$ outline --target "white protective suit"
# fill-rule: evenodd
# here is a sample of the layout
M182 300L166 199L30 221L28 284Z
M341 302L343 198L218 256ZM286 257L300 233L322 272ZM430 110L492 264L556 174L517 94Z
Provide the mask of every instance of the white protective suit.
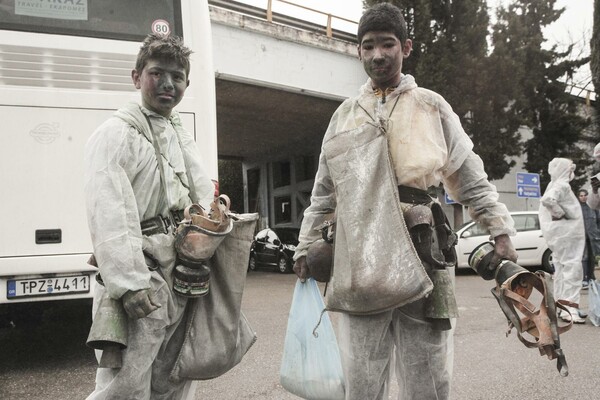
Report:
M383 101L374 92L369 78L357 97L346 100L333 115L322 143L327 143L340 134L359 133L367 124L380 127L386 134L396 180L395 184L424 189L442 182L452 198L468 206L472 217L487 227L493 237L503 234L514 234L513 222L505 206L497 201L498 197L495 187L488 182L481 159L472 151L472 142L462 128L458 117L442 97L426 89L418 88L412 76L403 75L399 86ZM338 336L346 383L346 400L373 400L387 398L387 382L393 357L402 399L445 399L449 397L452 364L451 331L435 330L411 304L375 314L357 316L352 309L362 311L366 306L358 299L355 304L346 304L347 312L341 313ZM353 209L364 210L363 217L358 213L343 214L341 204L352 204L351 192L345 197L339 196L338 189L345 182L336 182L333 176L340 176L344 158L352 153L353 161L346 167L353 174L367 180L380 173L369 168L370 158L360 159L360 142L348 139L348 152L338 154L335 161L328 159L326 150L322 149L310 205L305 212L295 259L305 256L309 245L321 237L316 229L335 210L337 223L363 233L364 246L372 246L372 254L390 254L389 248L382 248L380 241L373 239L361 229L373 215L380 222L377 205L355 204ZM366 258L353 263L353 268L369 269L377 274L377 265L370 265L370 260ZM335 275L338 265L336 261L331 288L345 279ZM346 254L340 254L338 245L335 255L336 260L347 258ZM411 240L397 234L396 240ZM373 287L371 292L378 293L378 287ZM336 296L334 290L326 296Z
M181 210L193 202L198 202L207 208L214 196L214 186L205 172L193 137L183 129L178 115L175 111L168 119L132 103L121 109L97 129L88 141L85 151L85 192L89 224L95 255L105 287L99 286L94 299L93 316L105 289L113 299L119 299L127 291L151 289L161 307L144 318L128 321L128 346L123 352L123 367L119 369L97 368L96 389L87 399L181 399L192 393L194 385L189 381L175 385L168 381L169 373L181 344L184 326L181 322L187 299L173 294L170 278L175 262L172 234L141 235L140 222L158 215L166 216L170 210ZM156 139L163 158L166 194L163 190L154 147L151 141ZM149 271L143 251L150 253L162 266L156 271ZM186 170L187 163L196 193L191 193ZM155 135L153 140L144 113L149 116Z
M563 158L555 158L549 162L548 170L551 180L542 197L539 212L539 217L542 233L549 247L552 251L552 258L555 269L554 278L554 296L556 301L560 301L569 306L578 308L583 276L583 271L581 262L585 245L585 231L581 208L578 200L568 183L573 179L575 166L571 160Z

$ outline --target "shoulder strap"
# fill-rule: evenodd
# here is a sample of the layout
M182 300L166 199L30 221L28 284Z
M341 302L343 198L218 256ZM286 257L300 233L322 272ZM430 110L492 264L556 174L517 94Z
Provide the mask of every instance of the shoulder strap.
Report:
M161 178L161 184L166 195L166 184L164 166L162 162L162 158L166 158L161 153L156 142L156 135L149 117L142 110L139 104L135 103L129 103L125 109L119 110L114 115L121 119L136 129L154 148ZM198 200L198 195L195 188L194 181L190 173L189 164L186 157L181 140L180 132L181 122L178 115L171 116L171 122L175 131L183 159L185 170L188 180L188 184L186 184L179 178L179 183L188 190L190 199L194 203L194 197ZM144 127L141 117L142 115L148 127ZM178 178L180 176L175 174Z
M162 161L162 156L156 142L156 138L153 127L149 118L146 114L142 112L142 113L145 118L149 128L152 138L151 142L154 148L155 152L156 159L158 166L160 174L160 182L164 193L168 198L167 192L165 176L164 171L164 167Z
M184 151L184 147L182 143L180 133L178 128L174 127L177 137L181 152L183 157L186 173L188 180L189 190L192 198L192 202L196 202L199 201L199 197L196 191L194 181L191 175L188 161Z

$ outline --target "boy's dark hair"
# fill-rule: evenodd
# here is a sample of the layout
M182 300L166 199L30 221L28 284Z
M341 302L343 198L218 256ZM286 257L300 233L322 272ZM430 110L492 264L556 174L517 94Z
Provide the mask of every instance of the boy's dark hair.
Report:
M144 40L138 53L135 68L140 74L150 59L170 60L174 60L184 68L186 72L186 76L189 76L190 68L190 64L189 57L192 51L184 45L182 39L176 36L168 36L153 34L149 34Z
M581 188L583 189L579 189L578 194L578 195L582 193L582 192L586 194L584 195L589 195L589 192L585 189Z
M357 37L359 46L361 44L363 36L368 32L373 31L378 31L393 32L403 45L408 38L406 22L400 9L394 5L389 3L379 3L366 10L360 19L358 27Z

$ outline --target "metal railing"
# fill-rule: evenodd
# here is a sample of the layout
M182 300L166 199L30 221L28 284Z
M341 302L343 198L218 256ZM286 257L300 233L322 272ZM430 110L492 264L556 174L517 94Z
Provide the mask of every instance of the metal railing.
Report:
M328 37L340 39L352 42L356 42L356 35L348 32L333 28L333 22L337 20L358 26L358 22L308 7L286 0L265 0L266 4L266 9L257 7L231 0L208 0L208 4L218 7L230 10L259 18L263 18L270 22L275 22L297 28L314 32L323 33ZM273 5L276 1L303 10L323 16L326 20L326 24L320 24L307 21L279 13L273 12Z
M343 21L350 23L359 24L355 21L351 20L338 16L328 13L323 12L315 9L300 5L290 1L284 0L268 0L267 9L267 19L270 23L273 17L272 12L272 6L274 1L276 1L309 11L326 16L327 17L326 32L327 37L333 37L332 21L334 18Z
M592 83L590 79L583 87L576 84L567 83L566 91L570 94L580 98L584 98L587 105L590 105L590 101L597 101L597 93L595 89L591 87Z

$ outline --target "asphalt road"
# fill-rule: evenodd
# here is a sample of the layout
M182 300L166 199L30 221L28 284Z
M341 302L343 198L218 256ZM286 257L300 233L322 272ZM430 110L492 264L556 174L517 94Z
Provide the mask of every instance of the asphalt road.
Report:
M541 356L536 349L527 349L517 338L515 332L506 337L506 321L490 291L492 284L468 272L458 274L456 281L460 316L455 333L455 355L452 400L507 399L526 398L530 400L561 400L597 398L600 388L600 328L588 323L576 326L560 338L569 366L569 377L561 378L556 369L556 362ZM36 399L41 400L84 399L94 388L95 356L84 344L90 324L89 305L50 304L45 306L42 323L32 327L25 325L0 328L0 400ZM236 399L271 400L297 399L281 387L278 376L288 315L296 276L266 271L249 272L244 298L243 310L258 335L258 340L238 366L222 377L199 383L195 399L228 400ZM582 295L582 305L587 307L587 290ZM396 389L392 384L391 397L395 399ZM335 324L335 313L331 316Z

